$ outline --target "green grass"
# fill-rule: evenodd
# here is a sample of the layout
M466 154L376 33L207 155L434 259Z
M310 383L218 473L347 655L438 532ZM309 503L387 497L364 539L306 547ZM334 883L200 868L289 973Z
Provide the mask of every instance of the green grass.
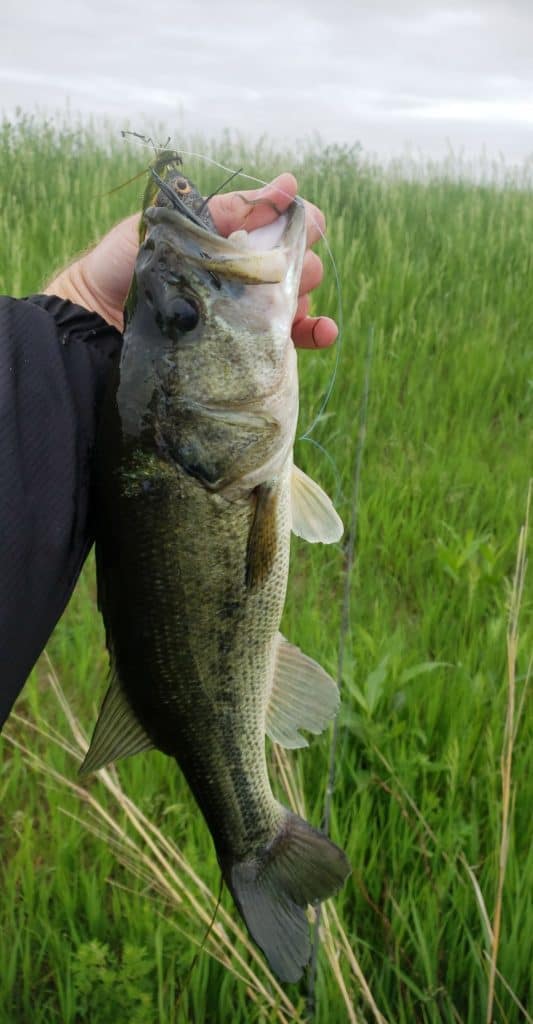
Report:
M288 155L259 150L236 152L196 141L194 146L261 177L296 167L301 192L324 209L342 288L344 325L336 389L313 435L337 467L308 441L296 443L297 462L328 490L348 523L368 337L373 340L349 633L346 641L332 830L350 857L354 873L335 903L373 998L388 1024L481 1023L487 1016L491 924L496 900L502 821L501 760L509 698L506 634L518 537L525 513L532 446L533 198L527 187L478 185L430 173L424 182L402 180L364 164L355 148ZM205 953L187 976L205 925L192 923L188 937L176 930L177 909L116 859L114 848L84 828L95 809L6 740L0 742L1 939L0 1024L262 1021L277 1019L264 1001L252 1002L245 985ZM139 205L143 179L117 192L107 193L149 162L146 151L85 131L24 120L0 129L0 180L2 184L0 290L18 296L38 290L53 271ZM513 746L511 812L493 1019L502 1024L528 1020L517 1001L531 1013L532 858L531 851L531 716L520 715ZM284 633L334 673L338 655L344 580L344 549L312 547L295 540ZM182 779L163 756L152 752L119 766L122 788L148 819L177 844L217 897L218 871L207 832ZM105 688L106 657L90 563L47 650L63 689L87 732ZM329 744L327 735L292 759L305 792L309 820L321 824ZM335 353L301 353L301 434L314 418L335 363ZM42 658L16 706L27 721L62 727L63 719ZM13 718L7 731L55 771L76 782L76 761L57 745ZM315 1019L321 1024L351 1019L334 972L321 954ZM531 585L522 596L516 667L516 704L520 708L533 642ZM376 1020L344 953L340 962L355 1021ZM336 315L338 298L325 251L326 274L315 309ZM219 172L194 160L186 169L206 193L219 183ZM96 779L89 790L122 823L125 813ZM292 1003L303 1008L306 983L289 987Z

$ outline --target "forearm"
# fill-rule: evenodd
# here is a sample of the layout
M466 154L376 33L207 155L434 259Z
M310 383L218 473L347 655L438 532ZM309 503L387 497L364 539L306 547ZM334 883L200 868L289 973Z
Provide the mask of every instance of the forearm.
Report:
M91 463L99 413L109 369L120 350L121 335L94 314L61 299L40 295L24 300L0 297L0 401L2 432L0 451L0 526L3 535L0 545L0 727L66 604L92 542L92 482Z

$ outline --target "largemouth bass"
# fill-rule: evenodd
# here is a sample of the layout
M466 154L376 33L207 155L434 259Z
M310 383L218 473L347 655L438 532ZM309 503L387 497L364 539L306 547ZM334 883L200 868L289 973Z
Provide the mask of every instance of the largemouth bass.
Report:
M143 216L144 232L127 307L123 351L103 411L97 455L98 498L96 550L98 593L111 661L111 681L82 771L93 771L118 758L154 747L177 759L210 830L223 876L249 931L282 981L297 981L311 953L305 907L323 900L340 887L350 870L345 855L327 837L282 806L273 796L267 771L265 735L289 748L308 745L299 729L319 733L338 710L338 692L331 677L278 633L287 584L291 530L312 541L336 541L343 527L327 495L292 464L298 406L297 366L291 333L306 242L305 210L298 200L270 228L221 238L190 192L188 210L176 209L163 191L153 194Z

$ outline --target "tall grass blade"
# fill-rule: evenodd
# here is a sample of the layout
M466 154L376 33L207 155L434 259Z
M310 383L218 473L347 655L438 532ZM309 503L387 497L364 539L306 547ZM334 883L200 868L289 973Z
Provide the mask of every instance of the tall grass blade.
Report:
M498 955L501 938L501 927L504 887L510 841L513 755L516 736L516 666L518 653L519 619L523 596L527 565L527 544L529 525L529 516L533 481L530 481L527 497L525 519L520 531L514 577L510 603L507 636L507 702L504 738L501 759L501 781L502 793L501 816L501 831L496 898L493 917L487 1003L486 1024L493 1024L493 1018Z

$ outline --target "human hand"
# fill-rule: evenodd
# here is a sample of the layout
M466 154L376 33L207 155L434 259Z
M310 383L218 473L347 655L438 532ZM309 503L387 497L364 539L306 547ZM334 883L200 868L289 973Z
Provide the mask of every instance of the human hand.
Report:
M250 231L274 221L290 204L297 194L297 181L292 174L285 172L260 189L216 195L210 202L210 211L218 231L225 236L241 228ZM310 249L322 236L325 230L325 218L321 211L311 203L305 201L307 229L307 247L300 282L298 305L292 327L292 339L299 348L324 348L334 343L338 333L337 325L331 318L322 316L309 317L310 293L322 281L323 271L322 260Z
M129 290L138 248L138 224L141 216L137 213L120 222L91 250L60 273L44 288L44 293L59 295L98 313L121 332L123 328L123 308ZM268 224L287 208L297 193L297 183L292 174L284 173L262 189L216 195L209 201L210 211L218 231L225 236L243 227L249 230ZM297 346L307 348L322 348L331 345L337 336L337 325L329 317L309 317L310 293L321 281L323 272L322 261L310 248L322 235L325 223L323 215L318 208L306 202L307 226L307 249L303 264L298 305L292 328L292 337Z

